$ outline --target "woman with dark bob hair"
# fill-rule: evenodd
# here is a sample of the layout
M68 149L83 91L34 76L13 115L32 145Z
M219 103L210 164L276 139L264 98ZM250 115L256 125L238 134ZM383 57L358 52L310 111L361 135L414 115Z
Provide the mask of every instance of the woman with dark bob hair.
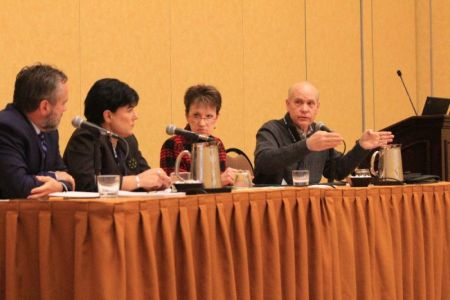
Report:
M222 98L220 93L215 87L210 85L198 84L188 88L184 96L185 114L187 124L185 129L200 134L212 137L218 142L219 157L221 173L221 181L223 185L230 185L234 184L234 179L236 170L232 168L226 167L226 153L224 145L220 139L212 136L213 131L217 122L222 102ZM169 175L174 171L176 158L184 150L192 151L192 143L184 137L180 135L176 135L164 141L160 154L160 167ZM183 156L180 165L180 171L190 171L190 165L191 161L188 156Z
M139 150L138 143L133 133L133 128L137 119L135 108L140 100L136 91L125 83L118 80L105 78L97 81L90 89L85 100L85 108L84 115L88 121L117 134L127 140L129 151L124 140L102 135L96 130L81 128L75 130L69 141L64 154L64 160L68 168L68 172L75 178L77 191L98 191L94 175L105 174L121 174L121 190L129 191L142 189L147 190L163 189L169 187L170 179L161 168L151 169Z

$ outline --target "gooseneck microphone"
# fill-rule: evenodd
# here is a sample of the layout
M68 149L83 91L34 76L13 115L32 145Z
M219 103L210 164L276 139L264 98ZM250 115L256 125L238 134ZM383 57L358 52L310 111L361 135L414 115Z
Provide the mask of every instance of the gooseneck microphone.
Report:
M72 120L72 125L77 128L95 129L103 135L109 136L117 139L121 139L121 137L115 133L112 132L93 123L89 122L85 120L81 117L79 116L75 116Z
M172 124L171 124L166 127L166 133L169 135L179 135L183 136L192 142L210 142L214 141L214 138L205 135L194 133L194 132L179 128Z
M400 78L406 92L411 105L414 111L416 116L418 115L418 114L413 103L409 93L405 84L402 77L402 73L401 70L397 70L397 74Z
M331 129L329 129L326 125L321 122L318 122L316 126L317 129L318 127L318 130L329 132L331 133L332 132Z
M331 148L327 151L329 151L329 156L330 164L328 182L329 185L343 185L342 182L336 181L335 182L336 176L337 163L336 161L335 152L334 148ZM321 122L317 122L316 125L317 130L329 132L329 133L333 132L332 130L328 128L325 124ZM345 154L346 150L346 145L345 140L343 140L344 148L342 154Z
M316 130L325 131L330 133L334 132L332 130L328 128L325 124L321 122L317 122L316 125ZM345 154L346 152L346 144L344 139L343 141L344 149L342 153Z
M334 157L334 148L331 148L327 151L329 152L330 166L330 170L329 174L328 181L329 184L333 184L335 180L336 174L336 161ZM317 130L324 131L331 133L332 131L326 126L322 122L318 122L316 125Z

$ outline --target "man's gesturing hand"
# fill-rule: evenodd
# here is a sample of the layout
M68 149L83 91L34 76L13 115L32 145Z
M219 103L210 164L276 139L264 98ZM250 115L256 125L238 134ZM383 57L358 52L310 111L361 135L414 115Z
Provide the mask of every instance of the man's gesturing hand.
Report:
M308 138L307 137L306 144L307 146L310 151L320 151L337 147L337 146L343 142L343 139L341 135L337 133L333 132L317 131Z

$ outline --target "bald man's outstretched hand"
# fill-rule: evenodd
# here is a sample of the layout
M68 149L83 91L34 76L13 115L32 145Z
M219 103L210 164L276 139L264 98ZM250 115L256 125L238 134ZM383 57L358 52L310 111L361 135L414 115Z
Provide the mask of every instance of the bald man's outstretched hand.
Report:
M331 132L319 131L317 131L309 137L306 141L307 148L311 151L321 151L337 147L339 145L343 142L343 138L339 133Z
M393 141L394 136L392 132L386 131L374 131L370 129L365 131L359 140L359 143L361 147L367 150L370 150L379 147L384 146Z
M339 145L343 142L343 138L339 133L333 132L317 131L309 137L306 141L307 148L311 151L321 151L337 147ZM370 129L365 131L359 140L359 144L362 148L366 150L370 150L375 148L384 146L393 141L394 136L391 132L387 131L374 131Z

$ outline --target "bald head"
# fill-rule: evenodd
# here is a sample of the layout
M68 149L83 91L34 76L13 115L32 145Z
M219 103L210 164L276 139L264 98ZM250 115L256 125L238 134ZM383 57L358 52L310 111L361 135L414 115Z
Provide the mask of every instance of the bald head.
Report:
M317 89L310 83L305 81L293 84L288 91L288 97L286 100L286 107L290 117L296 127L300 128L303 132L307 132L310 125L313 123L318 111L320 105L319 100L319 93Z
M305 93L310 95L314 95L315 100L319 102L319 92L314 85L307 81L304 81L293 84L288 90L288 99L293 99L297 94L301 93Z

